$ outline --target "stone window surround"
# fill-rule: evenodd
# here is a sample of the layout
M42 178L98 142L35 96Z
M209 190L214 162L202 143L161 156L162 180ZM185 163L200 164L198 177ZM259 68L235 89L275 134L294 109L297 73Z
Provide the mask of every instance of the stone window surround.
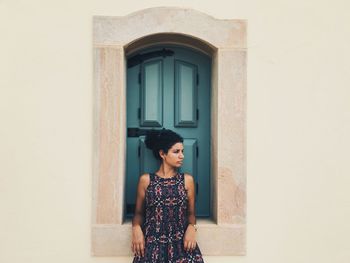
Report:
M174 44L194 48L212 56L211 139L211 169L212 195L211 205L212 215L210 220L197 219L198 226L197 241L204 255L246 255L246 249L246 67L246 21L230 19L220 20L192 9L171 7L156 7L142 10L122 17L95 16L93 21L94 67L94 136L92 198L91 255L96 256L131 256L131 222L124 219L124 184L126 152L126 55L139 49L157 44Z

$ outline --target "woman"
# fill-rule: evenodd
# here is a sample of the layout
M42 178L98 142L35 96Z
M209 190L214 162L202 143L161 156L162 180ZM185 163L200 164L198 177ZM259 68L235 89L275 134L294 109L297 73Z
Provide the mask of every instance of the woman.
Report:
M204 262L196 240L195 193L194 180L191 175L177 172L182 163L184 158L183 138L178 134L172 131L163 128L163 130L151 130L146 136L145 141L146 147L152 150L153 154L162 163L156 172L141 175L138 182L135 212L132 223L132 250L135 256L133 262L187 262Z

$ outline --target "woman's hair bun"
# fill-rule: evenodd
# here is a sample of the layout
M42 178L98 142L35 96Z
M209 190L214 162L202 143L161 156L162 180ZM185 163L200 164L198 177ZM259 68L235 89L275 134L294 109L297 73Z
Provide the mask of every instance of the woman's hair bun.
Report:
M162 130L158 130L152 129L148 131L147 132L145 139L145 143L146 147L152 150L154 149L157 143L158 142L162 132L162 131L166 129L164 127Z

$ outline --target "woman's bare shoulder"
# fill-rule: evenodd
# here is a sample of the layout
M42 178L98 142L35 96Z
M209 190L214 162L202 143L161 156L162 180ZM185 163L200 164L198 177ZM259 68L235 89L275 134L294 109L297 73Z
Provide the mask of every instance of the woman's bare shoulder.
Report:
M186 190L189 186L190 186L194 185L194 179L192 175L188 173L184 173L185 183Z
M188 173L184 173L185 179L188 180L193 180L193 176L192 175Z
M140 184L145 188L147 188L148 184L149 186L150 181L150 177L149 173L145 173L141 175L139 179L139 184Z

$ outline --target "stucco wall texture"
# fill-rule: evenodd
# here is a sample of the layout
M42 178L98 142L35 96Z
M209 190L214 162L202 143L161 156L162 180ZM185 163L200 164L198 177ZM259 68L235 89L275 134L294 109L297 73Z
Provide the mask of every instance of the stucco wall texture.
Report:
M349 2L340 0L328 1L317 0L253 1L234 0L230 1L80 1L1 0L0 5L0 205L0 263L62 263L89 263L131 262L131 257L91 257L91 217L93 142L93 63L92 16L122 16L147 8L162 6L192 8L219 19L244 19L248 21L247 60L247 255L232 257L205 257L205 261L211 263L231 262L248 263L296 263L346 263L350 262L350 195L348 190L350 183L349 153L350 143L350 52L348 45L350 38Z

